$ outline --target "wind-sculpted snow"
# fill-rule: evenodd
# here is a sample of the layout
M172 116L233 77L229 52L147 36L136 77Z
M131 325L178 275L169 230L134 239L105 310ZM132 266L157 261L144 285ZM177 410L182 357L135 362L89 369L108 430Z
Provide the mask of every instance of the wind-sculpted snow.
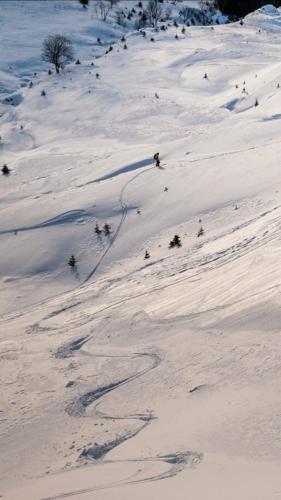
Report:
M81 217L86 218L90 215L87 211L83 210L71 210L71 211L60 214L48 220L35 224L31 226L21 227L11 228L13 229L0 230L0 235L17 232L31 231L37 229L41 229L45 227L54 226L64 224L70 224L79 220Z

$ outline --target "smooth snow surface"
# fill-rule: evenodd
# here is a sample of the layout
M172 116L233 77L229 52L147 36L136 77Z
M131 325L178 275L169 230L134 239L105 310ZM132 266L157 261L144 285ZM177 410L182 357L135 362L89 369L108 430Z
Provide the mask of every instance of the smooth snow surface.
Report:
M244 24L187 28L185 35L172 25L167 32L146 29L146 38L136 31L118 27L111 17L107 23L95 20L93 6L86 12L76 1L2 1L0 6L1 42L0 80L1 166L6 163L12 171L8 176L1 175L0 357L1 394L0 417L0 494L4 500L39 500L68 498L107 500L276 500L281 498L281 434L280 391L281 363L280 309L281 153L281 11L268 6L246 17ZM40 61L40 48L45 35L59 31L71 37L80 65L70 64L58 75L47 75L48 65ZM95 225L109 223L113 232L108 236L95 234ZM169 249L169 243L176 233L181 237L182 247ZM73 270L66 264L73 253L79 262ZM160 168L154 167L153 154L160 152ZM125 33L127 50L119 38ZM205 234L196 237L201 225ZM114 50L104 55L111 43ZM151 257L144 259L146 249Z

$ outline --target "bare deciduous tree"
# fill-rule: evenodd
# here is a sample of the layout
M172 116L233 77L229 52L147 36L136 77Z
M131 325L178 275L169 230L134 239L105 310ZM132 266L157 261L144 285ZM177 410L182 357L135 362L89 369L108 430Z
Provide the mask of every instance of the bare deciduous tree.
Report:
M184 7L180 10L179 14L182 18L183 22L186 24L189 19L192 18L192 17L194 13L194 9L190 7Z
M122 9L117 9L115 15L116 23L121 26L125 27L126 26L125 15Z
M199 5L199 6L202 11L206 13L216 11L214 10L218 8L217 1L218 0L200 0Z
M42 60L50 63L54 65L57 73L58 73L63 64L72 61L74 57L73 50L72 42L63 35L55 34L57 35L51 35L46 38L43 43L42 56Z
M159 20L161 16L162 12L162 10L159 0L149 0L147 7L146 13L149 20L152 25L156 28Z
M110 1L104 0L97 0L95 3L95 10L97 17L101 18L104 21L106 21L108 14L109 13L111 9L111 5Z

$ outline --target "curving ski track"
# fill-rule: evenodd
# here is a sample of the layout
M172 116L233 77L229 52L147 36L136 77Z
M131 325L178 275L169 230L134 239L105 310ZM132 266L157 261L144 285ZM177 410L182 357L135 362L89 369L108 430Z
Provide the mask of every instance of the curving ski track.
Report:
M133 479L138 473L136 473L126 479L109 483L107 485L81 489L67 492L52 496L43 498L40 500L57 500L70 497L94 492L121 486L126 486L154 481L157 481L173 477L183 471L187 466L192 467L201 462L202 458L202 454L190 451L182 453L181 452L168 455L162 455L138 459L112 461L105 461L104 464L121 463L136 463L159 462L170 465L169 469L165 472L141 479Z
M136 178L151 170L155 168L154 166L143 171L139 172L125 183L121 190L119 200L122 212L121 218L119 222L118 226L109 244L92 270L84 280L78 287L82 286L91 279L98 269L103 261L105 257L110 250L118 236L119 233L124 223L127 216L128 207L124 199L124 195L125 191L129 184L133 182Z
M161 362L160 356L156 353L141 352L128 355L91 355L95 357L102 357L121 358L133 360L142 358L150 361L149 365L127 377L87 392L74 398L66 407L66 411L70 416L77 417L83 417L87 411L87 408L95 403L94 408L95 414L100 418L114 421L127 419L140 421L142 423L137 428L101 445L97 445L86 448L82 451L79 457L81 459L99 461L103 459L107 453L127 440L132 438L147 427L156 418L150 413L126 415L124 416L108 414L98 409L102 402L101 399L108 395L113 391L139 378L158 367ZM103 465L116 463L161 462L169 465L168 471L138 479L134 477L140 473L137 472L128 478L113 482L106 485L66 492L50 497L46 497L41 500L54 500L96 491L109 488L165 479L177 475L187 466L197 465L202 459L202 453L187 451L185 452L179 452L167 455L127 460L103 461ZM81 349L86 342L91 338L89 337L82 337L60 347L54 355L59 358L65 358L70 356L75 352Z

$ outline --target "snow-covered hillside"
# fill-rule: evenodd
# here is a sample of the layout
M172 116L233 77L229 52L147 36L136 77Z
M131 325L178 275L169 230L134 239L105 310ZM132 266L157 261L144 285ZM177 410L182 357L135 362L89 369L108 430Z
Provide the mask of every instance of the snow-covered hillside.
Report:
M5 49L1 64L0 146L1 162L11 169L10 176L1 175L0 241L1 245L0 285L1 323L0 331L1 381L0 494L4 499L41 500L71 497L85 499L187 500L275 500L281 496L280 463L281 419L279 385L281 353L280 324L280 279L281 178L280 173L281 66L280 47L281 11L269 6L246 17L245 22L218 26L169 27L167 31L146 28L146 37L134 30L95 20L92 10L86 11L76 2L23 2L1 1L1 47ZM49 67L39 59L42 42L46 34L58 32L71 36L79 64L70 64L58 75L46 73ZM95 226L108 223L113 231L107 236L95 233ZM183 246L169 249L169 243L177 233ZM67 264L72 253L78 260L73 270ZM160 168L155 167L153 154L160 152ZM104 55L111 43L114 50Z

